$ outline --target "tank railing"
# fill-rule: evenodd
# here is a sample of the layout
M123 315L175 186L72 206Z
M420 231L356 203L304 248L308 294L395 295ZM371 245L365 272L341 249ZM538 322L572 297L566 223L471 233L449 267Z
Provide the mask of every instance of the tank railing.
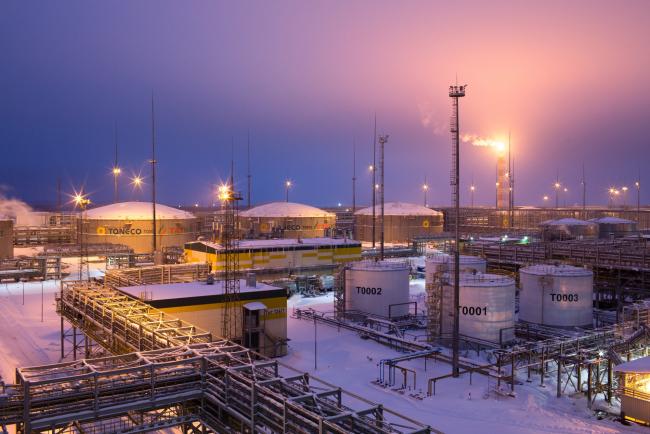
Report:
M358 265L354 265L350 268L353 270L378 269L395 270L399 270L410 267L410 263L407 261L384 261L364 260L357 263Z

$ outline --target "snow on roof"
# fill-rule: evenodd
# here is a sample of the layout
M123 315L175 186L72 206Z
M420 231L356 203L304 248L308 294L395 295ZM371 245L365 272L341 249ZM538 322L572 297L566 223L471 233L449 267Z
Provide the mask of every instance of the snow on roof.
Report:
M521 268L519 273L524 273L536 275L569 276L589 276L594 274L590 269L563 264L555 265L551 264L538 264Z
M90 209L86 213L86 219L97 220L152 220L152 202L122 202ZM156 204L156 219L164 220L177 219L191 219L196 217L192 214L185 211L160 204Z
M631 373L650 373L650 356L636 359L632 361L623 363L615 367L614 370L616 372Z
M635 223L634 221L616 217L608 216L604 217L596 218L590 220L590 222L596 223L609 224L631 224Z
M274 202L262 205L261 205L239 213L241 217L325 217L335 217L335 214L323 210L309 205L289 202Z
M400 202L388 202L384 204L384 211L385 215L400 216L440 216L442 213L417 204ZM367 207L356 212L355 215L371 215L372 213L373 207ZM381 211L381 205L375 205L375 212L378 216Z
M117 288L121 291L139 299L146 294L148 300L154 301L204 296L221 295L224 293L224 281L216 280L213 285L209 285L204 281L187 282L183 283L157 284ZM248 287L245 279L240 279L240 293L276 290L280 288L259 282L257 282L255 287Z
M540 225L551 226L569 225L578 226L590 226L594 224L593 222L572 218L562 218L560 219L543 221Z
M264 310L268 307L261 302L250 302L243 305L244 308L250 311Z

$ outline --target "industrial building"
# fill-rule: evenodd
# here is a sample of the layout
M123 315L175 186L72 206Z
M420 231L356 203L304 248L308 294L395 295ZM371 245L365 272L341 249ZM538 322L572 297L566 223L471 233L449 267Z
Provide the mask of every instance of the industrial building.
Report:
M239 241L235 249L240 270L289 270L331 268L343 263L361 260L361 246L359 242L343 238L305 238L303 239L245 240ZM208 263L213 271L218 272L223 271L225 266L225 250L220 244L204 241L187 242L184 247L185 259L187 263Z
M286 290L257 282L253 279L242 279L239 283L239 293L237 297L236 308L241 309L238 319L237 336L241 337L243 345L267 356L274 357L286 354L287 330L287 295ZM216 281L212 284L202 281L122 287L118 289L124 293L175 317L189 322L209 332L214 336L221 336L224 313L226 308L225 285L224 281Z
M0 217L0 259L7 259L13 257L13 220L9 219L4 219Z
M125 245L132 249L136 253L151 253L153 246L152 237L153 231L152 202L122 202L90 209L80 215L83 239L85 243L94 244L107 243ZM158 250L168 247L182 247L185 243L196 239L198 234L198 221L194 214L156 203L156 233Z
M599 229L596 223L573 218L562 218L554 220L548 220L540 224L541 238L545 241L584 239L594 239L598 238Z
M329 236L336 222L335 214L308 205L289 202L274 202L251 208L239 214L239 222L242 233L245 238L309 238Z
M443 213L416 204L399 202L389 202L384 204L384 238L386 243L408 243L415 238L426 238L443 232ZM373 207L368 207L355 212L355 238L364 242L373 242ZM375 241L379 241L380 235L380 218L381 208L379 204L375 208Z
M617 373L620 392L621 408L620 416L624 419L646 425L650 425L650 357L642 357L635 360L620 364L613 369Z
M590 222L596 224L598 228L599 237L604 239L617 238L638 234L637 226L637 222L627 219L611 216L602 217L591 219Z
M502 234L506 231L510 234L520 233L527 235L537 233L541 224L546 221L567 218L579 219L588 221L605 217L613 217L636 222L638 231L650 229L650 208L645 207L620 209L601 207L567 207L561 208L526 206L522 206L512 209L512 218L508 217L510 210L498 209L491 207L460 207L459 222L461 233L465 235L490 234ZM453 231L455 224L455 210L451 208L443 208L445 231Z

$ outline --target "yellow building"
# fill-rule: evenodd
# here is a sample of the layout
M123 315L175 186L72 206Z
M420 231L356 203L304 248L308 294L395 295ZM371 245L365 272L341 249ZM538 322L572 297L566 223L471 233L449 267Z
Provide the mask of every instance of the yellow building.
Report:
M643 424L650 425L650 357L643 357L638 359L618 365L613 369L619 377L619 389L621 404L621 418Z
M326 238L306 238L304 239L245 240L240 241L236 249L239 256L239 267L241 271L252 270L281 270L314 269L361 260L361 242L346 239ZM225 257L222 246L213 242L198 241L185 243L185 253L186 261L192 263L209 263L213 272L223 271L225 266Z
M236 335L226 337L267 356L274 357L285 355L287 350L287 294L285 289L280 288L261 283L241 279L239 285L239 294L233 319L236 324ZM215 281L212 285L202 280L193 282L145 285L117 288L121 291L169 314L210 332L215 340L222 336L224 311L225 307L224 281Z

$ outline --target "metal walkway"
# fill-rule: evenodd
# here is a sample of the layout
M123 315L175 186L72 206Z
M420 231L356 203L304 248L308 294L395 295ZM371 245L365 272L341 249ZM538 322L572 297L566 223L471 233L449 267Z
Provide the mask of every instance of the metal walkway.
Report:
M437 432L418 422L359 396L260 355L228 340L212 342L209 334L109 288L78 282L64 287L58 301L59 312L104 347L117 354L136 348L140 350L124 354L29 368L17 368L15 385L5 385L0 396L0 426L16 424L18 432L131 433L148 432L178 425L185 432L208 433L351 433L384 434Z

